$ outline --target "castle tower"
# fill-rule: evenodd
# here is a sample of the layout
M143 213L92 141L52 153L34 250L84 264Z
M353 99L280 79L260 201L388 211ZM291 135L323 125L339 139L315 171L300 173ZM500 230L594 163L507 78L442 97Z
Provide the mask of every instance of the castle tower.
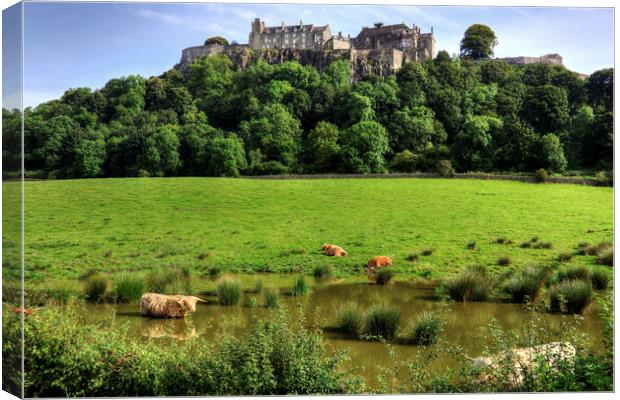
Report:
M249 35L249 39L248 44L249 42L250 47L259 48L261 44L261 35L265 30L265 23L258 18L255 18L251 25L251 31Z

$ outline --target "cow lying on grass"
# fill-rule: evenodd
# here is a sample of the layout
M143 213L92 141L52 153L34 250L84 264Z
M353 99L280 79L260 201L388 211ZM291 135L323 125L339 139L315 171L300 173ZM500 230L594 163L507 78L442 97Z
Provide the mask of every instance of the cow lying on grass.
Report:
M196 306L197 302L206 302L203 300L194 296L172 295L166 295L154 293L146 293L141 296L140 304L141 306L141 315L159 318L183 318L187 313L196 311Z
M489 357L479 357L473 358L467 357L475 368L482 368L484 371L480 378L483 381L491 381L495 380L498 374L507 373L507 378L510 385L516 388L523 383L524 377L535 373L535 366L542 365L549 367L557 366L557 364L566 362L572 364L574 360L576 352L575 347L569 343L565 342L553 342L533 347L518 348Z
M342 257L347 256L347 252L342 248L336 245L329 244L325 243L327 244L323 244L322 248L323 250L323 254L325 254L331 256Z

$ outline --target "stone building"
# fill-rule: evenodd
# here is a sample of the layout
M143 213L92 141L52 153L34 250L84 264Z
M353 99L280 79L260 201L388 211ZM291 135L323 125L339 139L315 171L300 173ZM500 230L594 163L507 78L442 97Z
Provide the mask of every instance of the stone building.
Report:
M264 22L257 18L251 23L251 32L249 35L249 43L250 47L260 49L290 49L313 50L322 50L324 42L332 38L329 25L323 26L315 26L311 24L303 24L302 20L298 25L294 25L286 26L283 21L281 26L271 27L266 27Z
M405 53L406 57L409 61L429 59L435 57L436 45L432 27L430 33L421 33L420 28L414 25L410 28L404 23L392 25L387 25L380 22L374 24L374 27L364 27L355 39L353 39L352 47L362 50L381 49L397 49Z

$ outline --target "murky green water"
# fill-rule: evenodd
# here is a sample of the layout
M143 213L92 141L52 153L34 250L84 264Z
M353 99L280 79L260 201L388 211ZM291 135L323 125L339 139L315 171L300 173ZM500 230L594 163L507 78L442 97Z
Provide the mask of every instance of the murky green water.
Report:
M350 338L334 330L338 307L348 301L352 301L367 309L378 302L388 302L399 307L403 315L402 334L408 336L417 315L425 310L432 310L442 306L433 289L417 287L405 281L386 286L381 286L365 283L318 283L309 295L302 298L295 298L282 293L280 301L292 310L301 304L310 323L315 322L315 310L319 308L319 324L324 328L327 341L334 349L348 349L351 359L348 365L365 368L363 372L371 385L381 366L390 367L397 361L413 360L428 351L418 346L407 344L394 344L392 357L386 344ZM263 305L262 295L247 293L239 306L220 306L213 295L202 296L208 303L199 305L190 319L156 319L140 317L138 304L108 305L87 305L88 320L95 321L114 316L114 322L128 323L130 335L146 340L155 340L164 346L174 340L182 340L199 335L211 341L223 328L235 334L242 333L251 312L250 303L254 297L258 303L257 312L262 315L269 312ZM462 346L470 357L480 355L484 348L483 329L495 318L503 328L521 330L529 325L532 315L525 311L523 305L493 302L470 302L447 304L447 323L442 338L447 341ZM603 327L603 323L596 308L582 318L577 331L589 334L590 345L599 349ZM565 315L539 314L546 322L546 327L551 332L562 329L562 322L572 322L574 317ZM439 357L430 368L436 370L455 365L453 360L444 355Z

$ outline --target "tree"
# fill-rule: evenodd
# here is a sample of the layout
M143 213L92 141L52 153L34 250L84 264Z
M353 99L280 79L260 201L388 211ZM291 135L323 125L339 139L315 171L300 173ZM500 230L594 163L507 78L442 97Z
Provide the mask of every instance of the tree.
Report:
M588 77L586 85L587 92L590 103L595 107L600 105L608 111L613 111L613 90L614 72L613 67L596 71Z
M470 58L474 60L487 59L494 55L493 49L498 43L495 33L490 27L482 24L474 24L467 29L461 42L460 47L461 57Z
M433 111L427 107L419 106L412 109L407 107L394 113L389 119L387 126L389 133L389 140L390 146L393 152L400 152L406 149L418 153L423 152L429 145L438 144L444 142L447 138L446 132L438 121L435 120Z
M223 38L225 37L218 36L214 36L209 38L205 41L205 45L215 45L215 44L219 45L226 46L229 44L227 39Z
M322 80L337 89L345 89L349 87L350 79L350 66L348 60L336 60L329 64L327 68L323 71Z
M386 171L384 155L389 151L387 132L385 128L380 124L374 121L360 121L344 131L341 140L341 156L345 171L357 173L381 173Z
M299 121L291 115L287 109L281 104L270 104L265 106L258 116L248 121L243 121L240 125L240 132L243 140L248 150L260 149L267 161L271 160L281 162L284 166L291 167L297 164L297 157L301 147L300 143L301 139L301 130Z
M530 123L538 133L561 132L566 128L569 121L569 111L567 94L565 90L552 85L546 84L547 85L528 87L522 110L522 114L526 121Z
M338 158L340 147L338 143L339 135L339 131L337 126L325 121L321 121L310 131L306 140L306 146L307 162L311 171L318 172L327 172L335 170L338 162Z
M541 157L541 167L554 172L563 172L566 167L566 161L562 145L559 138L554 134L550 133L543 136L540 141Z
M462 131L456 135L453 150L455 159L459 161L459 170L489 170L491 166L491 162L492 139L495 133L502 125L502 120L496 117L484 115L484 116L471 115L466 118Z
M243 141L234 134L227 137L218 136L210 140L208 146L209 156L209 174L215 176L239 176L241 170L247 168L247 163Z
M402 106L414 107L424 105L426 101L425 89L428 84L428 75L426 71L420 63L406 63L398 72L396 77L398 85L398 94Z
M151 176L159 176L174 175L181 165L181 161L179 157L179 141L178 134L179 128L175 125L167 124L156 128L154 132L146 138L142 152L138 160L138 165L139 169L147 170Z

